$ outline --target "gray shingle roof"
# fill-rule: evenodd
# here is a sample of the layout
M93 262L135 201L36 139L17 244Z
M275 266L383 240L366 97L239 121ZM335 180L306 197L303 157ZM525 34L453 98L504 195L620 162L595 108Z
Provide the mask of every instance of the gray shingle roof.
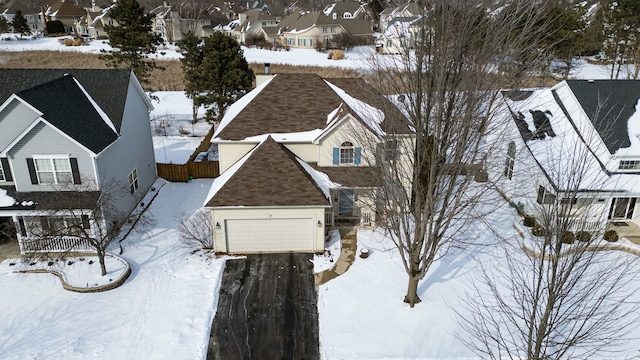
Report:
M112 121L119 133L127 95L131 71L127 69L0 69L0 104L5 102L12 94L61 77L69 73L78 80L94 100Z
M90 150L97 154L116 140L118 136L106 123L78 85L72 76L64 76L59 78L19 92L15 94L43 113L42 117L54 126Z
M257 147L246 161L237 171L207 203L207 207L241 206L330 206L329 201L313 179L296 159L292 152L269 137Z
M612 155L620 148L628 147L631 145L628 137L627 124L629 118L634 114L636 104L640 96L640 81L636 80L568 80L567 84L584 110L608 148Z

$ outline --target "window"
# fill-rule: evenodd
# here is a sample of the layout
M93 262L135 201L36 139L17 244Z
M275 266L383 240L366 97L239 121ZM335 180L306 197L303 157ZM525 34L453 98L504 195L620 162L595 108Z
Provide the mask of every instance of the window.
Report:
M504 172L504 176L508 178L508 179L512 179L514 166L515 162L516 148L515 142L510 142L508 146L507 156L506 159Z
M355 152L355 148L351 142L346 141L341 144L340 151L340 164L350 164L354 163Z
M621 160L619 166L618 170L640 170L640 160Z
M544 187L543 186L539 186L538 190L537 199L536 201L540 204L551 204L555 202L556 196L550 192Z
M633 217L635 207L637 198L613 198L612 201L608 218L611 219L632 219Z
M23 218L23 223L28 233L28 236L32 236L36 237L41 236L83 236L83 229L91 229L88 215L82 215L80 216L55 216L49 217L45 216L27 217Z
M71 165L69 158L67 157L61 158L54 157L50 158L34 158L35 171L38 180L37 184L50 184L71 183L73 179Z
M335 32L335 30L336 26L334 25L332 25L331 28L331 32Z
M337 13L333 13L332 16L333 19L337 19ZM333 29L333 26L332 27Z
M322 28L322 32L324 33L328 32L328 26L323 26Z
M389 139L391 140L386 140L384 146L384 159L387 160L394 160L398 159L399 155L399 145L398 141L394 139Z
M0 181L7 181L5 175L4 176L3 164L4 163L0 162Z
M129 185L130 189L130 193L133 194L137 191L138 187L139 187L138 182L137 168L134 168L128 177Z

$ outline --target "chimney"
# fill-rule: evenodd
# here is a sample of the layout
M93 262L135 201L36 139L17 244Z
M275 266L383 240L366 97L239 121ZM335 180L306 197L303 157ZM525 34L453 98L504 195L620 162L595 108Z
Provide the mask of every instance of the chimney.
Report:
M270 63L264 63L265 69L265 75L269 75L270 73Z
M273 77L273 76L275 76L270 73L270 63L264 63L265 69L264 74L256 74L256 78L255 79L256 83L256 87L260 86L262 84Z

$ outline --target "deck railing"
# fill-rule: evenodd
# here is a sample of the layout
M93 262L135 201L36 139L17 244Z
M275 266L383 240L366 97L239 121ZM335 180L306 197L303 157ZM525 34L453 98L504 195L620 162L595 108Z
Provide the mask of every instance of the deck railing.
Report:
M70 252L96 252L87 240L79 237L69 236L61 236L59 237L35 238L23 238L20 243L22 253L37 253Z

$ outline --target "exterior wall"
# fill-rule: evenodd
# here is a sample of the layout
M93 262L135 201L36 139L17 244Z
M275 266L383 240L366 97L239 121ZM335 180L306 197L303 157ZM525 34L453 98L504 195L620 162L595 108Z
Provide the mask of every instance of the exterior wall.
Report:
M51 127L43 123L37 125L9 151L8 157L12 167L16 189L21 192L42 191L51 191L55 190L51 185L41 184L32 185L31 182L26 160L34 154L44 155L45 154L68 154L70 158L77 158L78 162L78 168L84 182L85 180L95 182L95 176L93 160L87 151Z
M296 48L315 48L317 43L316 42L330 40L333 36L344 32L344 29L339 25L326 25L327 30L325 33L323 26L316 26L304 32L298 33L291 33L285 32L281 37L281 42L286 45ZM312 40L311 43L307 42L306 46L302 41L304 39L308 39ZM326 35L329 38L325 38Z
M96 165L100 186L116 186L124 195L119 199L120 203L119 208L130 210L153 184L157 177L148 109L141 94L131 80L129 85L127 99L123 115L123 121L121 127L120 136L117 141L100 153L96 159ZM138 190L131 196L129 189L128 176L135 167L137 169L138 181Z
M39 115L23 103L17 100L12 100L0 114L0 150L2 150L8 145L30 125L39 117Z
M282 218L312 218L314 223L320 221L323 225L320 227L315 227L314 247L313 252L320 252L324 251L324 213L325 209L321 207L316 208L312 207L301 207L297 208L294 207L290 208L248 208L226 209L212 209L213 223L222 225L220 229L214 229L215 247L216 252L227 253L227 243L226 234L224 226L225 220L234 219L259 219Z
M221 174L229 168L255 147L258 143L221 142L218 143L219 157L219 166Z
M318 166L357 166L355 165L333 165L333 149L340 146L343 142L348 141L352 143L357 148L361 148L361 165L371 165L375 164L375 145L378 141L373 134L363 125L357 120L351 117L349 117L331 131L320 140L320 147L318 153Z
M306 162L318 162L318 145L314 144L306 143L284 143L283 145L292 152L298 157L302 160Z

